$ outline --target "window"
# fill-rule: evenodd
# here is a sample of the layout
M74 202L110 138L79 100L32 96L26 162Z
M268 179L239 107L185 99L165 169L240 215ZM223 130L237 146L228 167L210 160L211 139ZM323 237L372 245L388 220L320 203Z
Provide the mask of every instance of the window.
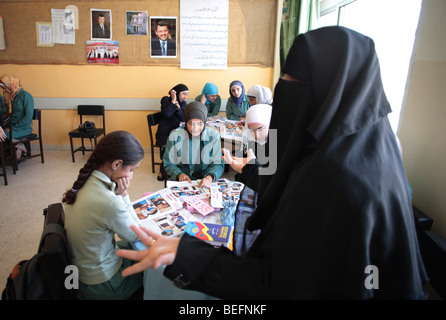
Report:
M410 68L413 47L421 6L421 0L321 0L320 7L320 18L318 22L318 27L333 25L341 25L357 31L368 36L374 40L381 69L381 74L385 92L393 111L388 117L395 133L397 132Z

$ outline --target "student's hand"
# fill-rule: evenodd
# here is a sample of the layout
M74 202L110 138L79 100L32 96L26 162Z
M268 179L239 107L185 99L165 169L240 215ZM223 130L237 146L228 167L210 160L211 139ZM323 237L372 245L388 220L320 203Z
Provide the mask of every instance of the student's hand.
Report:
M0 141L2 141L2 142L6 140L7 137L2 127L0 127Z
M246 118L247 117L240 117L240 121L238 123L239 126L244 126Z
M128 276L145 270L151 268L157 269L162 265L171 265L175 259L179 244L180 238L170 238L156 233L143 227L133 225L130 227L148 249L139 251L129 250L118 250L116 253L117 256L139 262L127 268L122 272L122 276Z
M232 161L232 157L230 151L224 148L222 148L223 155L222 158L225 162L226 163L230 165L231 165Z
M252 150L253 149L249 149L247 153L247 157L245 158L232 157L232 161L230 164L231 166L236 172L241 173L243 169L243 168L247 163L256 158Z
M176 91L172 89L170 92L171 100L173 104L177 104L176 97Z
M179 179L178 177L179 181L188 181L190 183L192 182L190 178L190 177L183 173L181 175L180 173Z
M208 175L204 177L200 182L198 186L199 187L205 187L210 188L212 183L213 179L211 175Z
M200 98L200 102L204 104L205 104L205 103L207 99L206 94L205 96L204 92Z
M118 178L114 181L116 185L114 192L117 195L125 196L129 193L126 192L130 185L130 178L126 177L120 177L122 178Z

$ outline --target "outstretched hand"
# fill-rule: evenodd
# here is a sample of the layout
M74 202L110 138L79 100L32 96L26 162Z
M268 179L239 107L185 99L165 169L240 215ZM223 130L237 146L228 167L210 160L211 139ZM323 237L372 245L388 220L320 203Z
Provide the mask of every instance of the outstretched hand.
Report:
M224 148L222 148L223 154L222 159L227 163L236 171L240 174L242 172L243 168L247 163L256 158L252 150L253 149L249 149L247 153L247 157L245 158L240 158L232 156L231 155L230 151Z
M145 227L131 226L131 228L147 248L147 249L139 251L129 250L118 250L115 255L139 262L123 270L122 276L127 276L152 268L156 269L163 265L171 265L175 259L180 239L178 238L171 238L161 235L149 230Z

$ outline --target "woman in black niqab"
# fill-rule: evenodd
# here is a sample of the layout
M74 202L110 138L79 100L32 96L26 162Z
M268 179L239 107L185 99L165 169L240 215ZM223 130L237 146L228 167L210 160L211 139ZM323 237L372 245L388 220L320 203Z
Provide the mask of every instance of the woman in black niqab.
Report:
M383 90L379 66L373 41L364 35L342 27L325 27L297 36L289 53L283 70L286 75L276 84L270 130L277 130L277 171L273 176L260 176L258 208L247 222L248 230L260 229L261 233L246 253L239 257L225 248L216 249L187 235L183 235L179 243L173 263L166 267L164 274L181 287L201 291L216 297L229 299L425 299L424 283L427 279L418 246L405 172L395 137L386 115L391 111ZM276 143L269 138L268 144Z

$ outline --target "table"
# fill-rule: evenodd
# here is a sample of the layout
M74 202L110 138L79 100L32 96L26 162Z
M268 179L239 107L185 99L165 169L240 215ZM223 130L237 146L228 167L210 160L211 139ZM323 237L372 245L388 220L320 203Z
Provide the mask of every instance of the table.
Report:
M216 300L217 298L208 295L197 291L186 290L175 287L172 282L163 275L165 267L163 266L156 270L153 269L145 270L143 275L144 295L144 300ZM234 238L234 252L239 255L249 248L259 233L247 233L244 242L243 240L244 232L244 225L247 218L254 212L256 205L256 193L245 185L243 189L240 193L236 212L234 214L235 218ZM192 213L198 221L212 223L221 223L221 212L216 212L203 216L198 213ZM140 250L147 249L142 242L138 241L132 244L135 250ZM246 243L247 247L242 249L241 245L242 242ZM230 185L232 186L237 185L237 183Z

